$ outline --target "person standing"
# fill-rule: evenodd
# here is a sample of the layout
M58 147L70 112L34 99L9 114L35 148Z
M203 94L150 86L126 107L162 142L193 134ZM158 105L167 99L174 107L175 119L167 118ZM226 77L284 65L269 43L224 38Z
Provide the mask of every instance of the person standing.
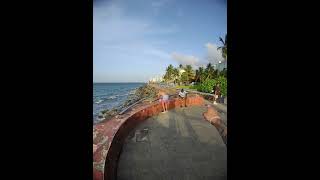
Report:
M159 93L160 98L159 100L161 104L163 109L163 113L167 112L168 110L168 105L169 97L165 92L161 91Z
M215 97L215 95L216 85L214 85L211 92L213 95L212 100L214 103Z
M187 107L187 102L186 104L187 98L187 92L183 89L181 89L180 93L179 91L179 96L182 101L184 100L184 106ZM180 106L181 107L183 107L182 103Z
M215 90L214 95L215 93L214 98L214 104L217 104L217 101L221 94L221 91L220 86L221 85L217 84Z

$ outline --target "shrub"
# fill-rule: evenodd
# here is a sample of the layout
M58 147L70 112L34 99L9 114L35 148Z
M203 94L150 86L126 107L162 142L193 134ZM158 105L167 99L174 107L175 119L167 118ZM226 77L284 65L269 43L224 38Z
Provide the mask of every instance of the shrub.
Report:
M191 89L198 90L199 86L200 85L194 85L189 88Z
M193 86L199 91L202 92L211 93L213 89L214 86L218 83L220 84L220 88L222 96L227 96L227 78L223 76L220 76L214 79L208 79L201 83L201 84Z
M223 77L227 78L227 69L225 67L219 74L219 76L223 76Z
M196 87L198 87L198 89L197 90L202 92L211 93L213 89L213 88L217 81L214 79L208 79L204 81Z
M221 76L216 79L217 81L220 85L221 92L222 96L225 96L226 98L227 94L227 78L223 76Z

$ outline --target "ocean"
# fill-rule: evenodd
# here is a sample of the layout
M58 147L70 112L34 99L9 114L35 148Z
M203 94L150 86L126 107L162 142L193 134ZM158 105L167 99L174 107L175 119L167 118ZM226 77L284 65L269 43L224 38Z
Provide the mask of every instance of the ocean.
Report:
M119 106L124 103L130 93L134 93L135 90L140 87L144 85L146 83L93 83L93 118L94 124L98 122L98 116L101 111L107 109L111 109L115 107Z

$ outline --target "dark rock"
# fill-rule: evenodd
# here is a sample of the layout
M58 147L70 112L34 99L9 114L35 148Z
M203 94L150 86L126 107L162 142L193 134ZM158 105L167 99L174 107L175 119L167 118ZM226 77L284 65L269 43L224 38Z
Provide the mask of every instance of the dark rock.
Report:
M104 110L103 111L102 109L101 114L104 114L108 112L108 109Z

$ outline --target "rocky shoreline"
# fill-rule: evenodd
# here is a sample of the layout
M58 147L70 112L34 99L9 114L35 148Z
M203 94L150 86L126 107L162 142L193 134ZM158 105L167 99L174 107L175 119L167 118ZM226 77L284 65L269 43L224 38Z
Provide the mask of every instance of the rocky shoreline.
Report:
M157 89L153 87L148 84L147 84L138 88L132 93L129 94L126 101L121 105L113 108L112 109L108 109L101 111L98 117L99 121L97 122L99 122L105 119L109 119L113 117L123 110L124 109L129 106L143 98L149 97L150 98L156 98L158 91Z

